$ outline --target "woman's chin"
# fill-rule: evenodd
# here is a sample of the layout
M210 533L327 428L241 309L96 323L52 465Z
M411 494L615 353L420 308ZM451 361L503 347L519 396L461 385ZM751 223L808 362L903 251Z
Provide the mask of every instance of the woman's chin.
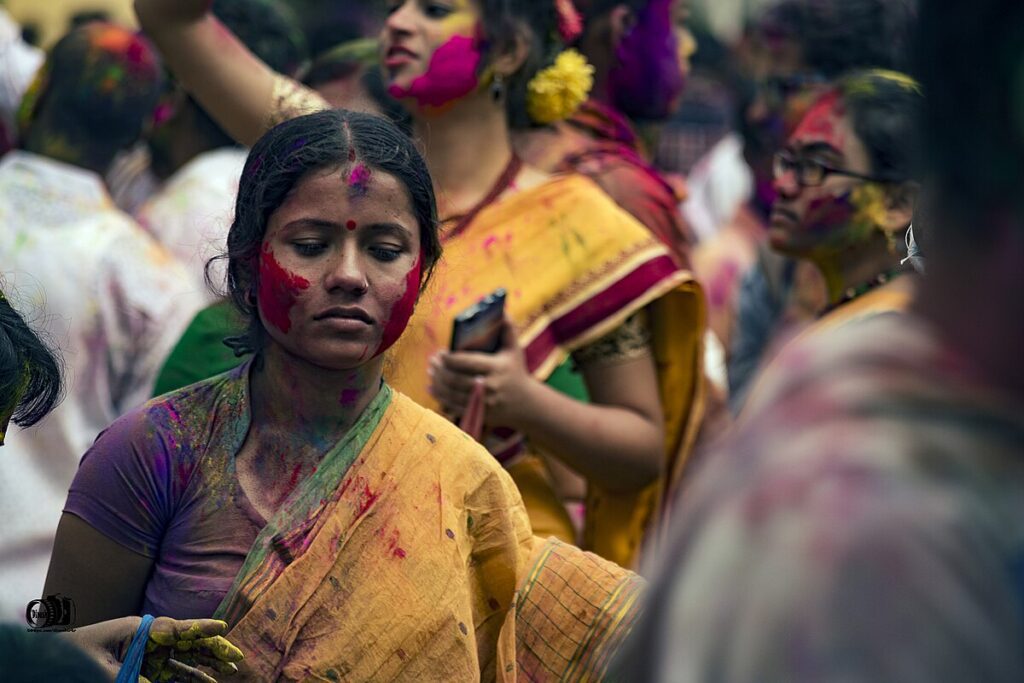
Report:
M354 370L373 360L379 341L371 344L362 343L354 344L347 344L339 348L309 350L305 353L297 354L304 360L312 365L331 371Z

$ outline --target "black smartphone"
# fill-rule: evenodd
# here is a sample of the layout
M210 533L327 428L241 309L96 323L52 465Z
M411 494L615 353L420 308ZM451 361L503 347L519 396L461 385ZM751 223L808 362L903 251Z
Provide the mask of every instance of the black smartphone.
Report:
M499 349L501 344L501 332L506 296L506 290L499 288L480 301L461 312L454 320L451 345L451 351L471 351L493 353Z

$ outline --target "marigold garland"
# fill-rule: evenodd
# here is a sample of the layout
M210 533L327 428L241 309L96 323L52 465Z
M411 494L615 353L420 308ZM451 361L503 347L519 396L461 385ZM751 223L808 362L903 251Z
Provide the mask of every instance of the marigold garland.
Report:
M593 85L594 69L576 49L569 49L559 54L553 65L539 72L528 84L527 103L527 110L531 118L538 124L548 124L563 120L571 116L588 97Z

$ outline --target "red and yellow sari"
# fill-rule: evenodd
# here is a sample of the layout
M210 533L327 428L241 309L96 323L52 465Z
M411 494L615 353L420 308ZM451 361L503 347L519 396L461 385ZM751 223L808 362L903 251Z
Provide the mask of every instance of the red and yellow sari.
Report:
M688 272L681 270L663 244L583 176L566 175L518 193L484 208L462 232L447 241L443 258L402 339L395 345L386 373L389 383L421 404L436 409L437 404L428 392L427 362L434 353L448 347L455 315L501 286L508 291L506 310L515 327L531 374L543 381L575 351L602 338L643 308L648 311L666 428L665 460L662 478L644 490L630 494L614 494L589 486L584 534L585 547L624 566L634 565L644 536L659 514L663 492L681 472L691 449L703 409L702 354L705 309L701 289ZM508 467L524 498L535 532L573 539L572 528L535 451Z

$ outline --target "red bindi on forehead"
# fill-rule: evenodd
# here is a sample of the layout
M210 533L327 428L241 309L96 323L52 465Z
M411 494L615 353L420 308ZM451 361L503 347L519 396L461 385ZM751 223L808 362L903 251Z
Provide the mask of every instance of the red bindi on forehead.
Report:
M808 111L803 118L791 137L791 141L803 144L822 142L831 146L840 151L844 149L845 137L845 130L842 124L846 112L844 103L838 91L831 91L819 99Z

